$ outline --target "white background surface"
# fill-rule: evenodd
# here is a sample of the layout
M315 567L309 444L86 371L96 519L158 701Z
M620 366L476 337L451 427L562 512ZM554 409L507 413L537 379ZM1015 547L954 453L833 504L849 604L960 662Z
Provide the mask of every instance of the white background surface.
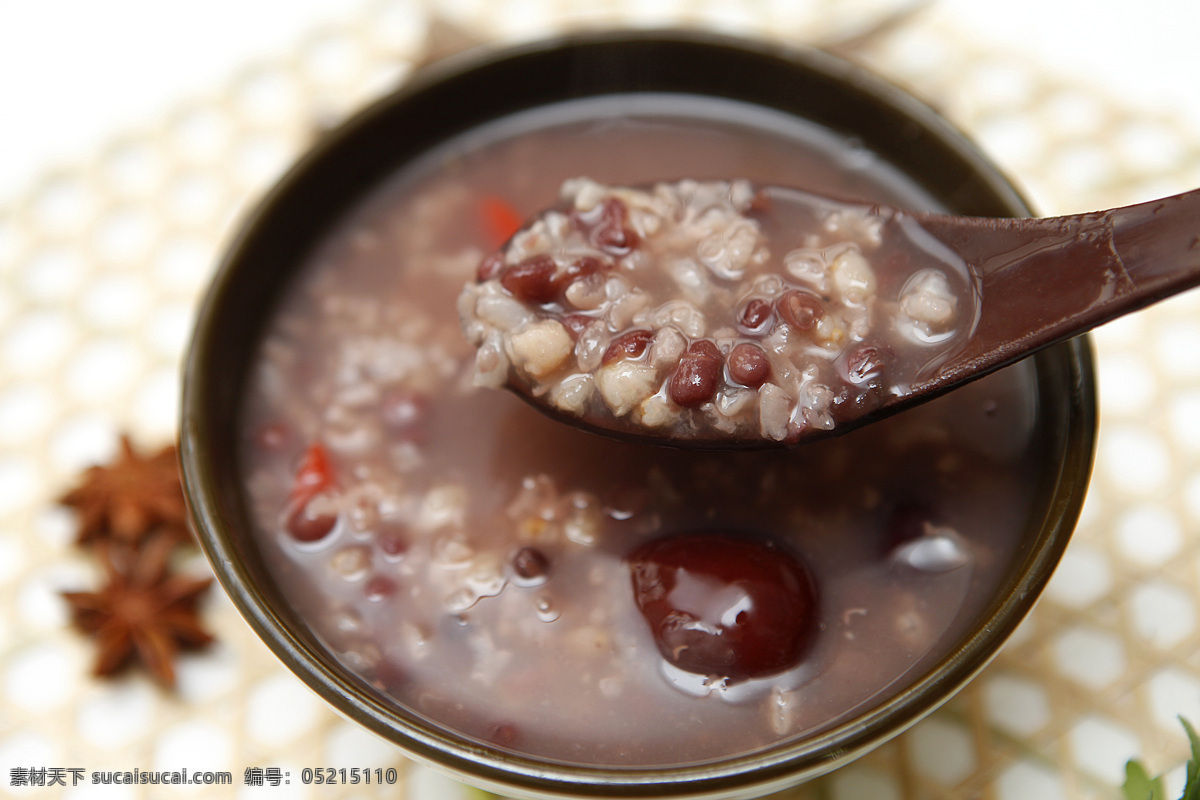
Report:
M369 0L207 0L203 3L149 0L0 0L0 210L10 204L51 167L85 162L116 135L151 128L183 100L221 89L243 66L288 53L318 26L358 16ZM952 18L968 31L1070 77L1099 83L1111 92L1152 109L1182 109L1200 126L1200 3L1195 0L935 0L929 12Z

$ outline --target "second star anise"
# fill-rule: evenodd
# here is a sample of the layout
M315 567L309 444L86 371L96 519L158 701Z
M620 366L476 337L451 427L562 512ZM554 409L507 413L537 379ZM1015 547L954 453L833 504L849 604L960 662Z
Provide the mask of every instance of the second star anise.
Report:
M139 660L159 682L169 687L175 683L174 658L180 650L201 647L213 639L201 624L197 606L212 579L173 574L168 571L168 560L175 544L169 535L159 533L149 538L137 549L106 542L97 545L97 551L106 573L106 583L96 592L64 592L74 626L95 639L98 650L92 671L99 676L111 675L132 661Z

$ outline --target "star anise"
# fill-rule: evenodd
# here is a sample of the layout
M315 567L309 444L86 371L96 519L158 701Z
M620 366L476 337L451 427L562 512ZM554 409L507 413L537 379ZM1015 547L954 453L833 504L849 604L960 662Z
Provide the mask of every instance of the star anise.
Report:
M175 683L174 658L181 649L193 649L208 644L213 638L201 625L197 605L203 593L211 583L211 578L199 578L169 573L168 560L176 544L169 535L159 533L148 538L137 548L105 541L97 544L96 551L105 570L107 582L96 592L64 592L75 627L93 637L98 649L92 672L98 676L111 675L134 660L139 661L162 684L169 687Z
M153 530L164 529L178 540L187 538L186 513L174 446L168 446L153 454L146 455L136 452L127 436L122 435L119 456L110 464L92 466L85 471L79 484L61 497L59 502L77 510L79 518L77 541L81 545L112 539L135 544Z

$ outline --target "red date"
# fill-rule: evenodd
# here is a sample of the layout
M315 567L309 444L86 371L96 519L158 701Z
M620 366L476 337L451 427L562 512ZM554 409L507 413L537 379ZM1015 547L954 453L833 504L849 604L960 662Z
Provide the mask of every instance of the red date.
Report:
M660 654L673 665L688 672L723 677L735 682L774 674L798 665L816 633L818 620L817 592L804 563L773 543L750 540L722 532L684 533L648 543L629 555L634 600L654 636Z

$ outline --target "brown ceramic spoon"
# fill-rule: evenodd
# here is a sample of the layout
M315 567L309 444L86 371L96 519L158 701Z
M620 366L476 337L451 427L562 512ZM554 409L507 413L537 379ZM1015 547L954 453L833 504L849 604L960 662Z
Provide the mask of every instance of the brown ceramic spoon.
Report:
M909 212L882 206L835 202L781 187L756 187L753 201L743 203L746 217L756 223L769 243L802 222L809 226L833 213L873 225L884 244L875 249L883 263L901 263L907 277L931 266L958 287L957 316L942 344L914 343L907 357L890 358L895 345L849 344L826 367L845 381L821 395L825 406L801 394L790 411L786 430L752 420L739 426L708 424L717 418L712 405L745 392L765 393L756 376L733 356L738 337L714 337L715 351L692 338L677 367L666 367L658 397L622 405L591 403L602 412L573 410L561 397L563 391L512 367L506 386L554 418L596 433L669 446L717 449L751 449L796 444L842 433L926 401L1031 354L1200 283L1200 190L1123 208L1054 218L996 219ZM629 251L653 237L635 232L629 208L614 200L606 207L565 213L586 245L594 246L608 274L620 274ZM569 247L557 252L555 270L548 278L556 288L531 297L541 317L556 315L568 329L582 329L591 319L574 311L562 285L597 267L573 268L581 261ZM604 369L637 377L638 364L653 358L656 332L651 329L620 346L610 342L603 367L579 381L600 383ZM812 320L795 310L805 304L775 296L763 312L792 326L777 337L794 336ZM879 296L872 312L903 305L883 295L905 291L876 263ZM521 271L510 255L508 266L492 278L521 292ZM767 368L769 382L803 384L776 359ZM739 335L746 334L747 302L742 294L743 311L731 310ZM828 298L838 292L801 289L798 294ZM663 407L681 415L673 424L662 423ZM767 404L751 409L767 420ZM804 409L806 404L823 409L823 416ZM609 366L609 354L616 347L616 367ZM754 346L772 341L764 334ZM715 374L719 389L709 387ZM676 395L673 380L684 388Z

